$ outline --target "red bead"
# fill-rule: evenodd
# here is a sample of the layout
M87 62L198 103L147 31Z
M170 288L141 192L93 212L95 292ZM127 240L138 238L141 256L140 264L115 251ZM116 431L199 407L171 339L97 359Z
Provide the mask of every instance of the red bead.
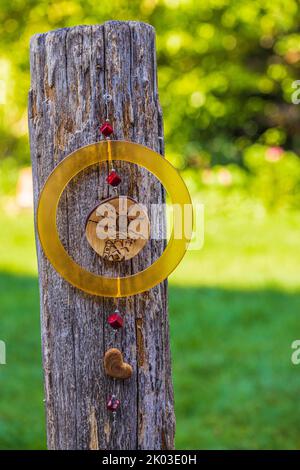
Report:
M118 312L116 312L110 315L109 316L107 320L109 324L112 328L116 330L117 329L122 328L123 324L123 318L120 316Z
M111 135L113 132L113 128L111 124L107 121L105 123L101 125L100 130L100 131L103 135L107 137Z
M112 170L109 174L106 179L107 183L114 187L118 186L120 184L121 180L120 176L119 176L115 170Z
M109 399L107 403L107 409L112 412L116 412L120 405L120 400L118 400L113 394Z

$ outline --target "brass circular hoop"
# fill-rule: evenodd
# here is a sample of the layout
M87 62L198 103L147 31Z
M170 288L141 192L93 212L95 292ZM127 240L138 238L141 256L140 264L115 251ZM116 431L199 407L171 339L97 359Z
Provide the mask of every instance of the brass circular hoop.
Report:
M41 192L37 210L37 228L40 241L45 254L58 273L72 285L92 295L111 297L125 297L137 294L150 289L167 278L176 267L184 255L192 235L193 220L190 216L186 217L184 207L191 204L191 199L185 184L176 169L165 159L161 155L146 147L135 143L124 141L102 141L81 148L70 154L58 164L49 176ZM119 278L112 278L96 275L84 269L71 258L63 247L57 231L56 218L58 204L63 191L73 177L86 168L108 160L118 160L140 165L156 176L164 186L170 196L172 203L181 207L181 214L173 210L173 230L168 244L161 256L151 265L139 273ZM181 228L182 237L174 238L174 227Z

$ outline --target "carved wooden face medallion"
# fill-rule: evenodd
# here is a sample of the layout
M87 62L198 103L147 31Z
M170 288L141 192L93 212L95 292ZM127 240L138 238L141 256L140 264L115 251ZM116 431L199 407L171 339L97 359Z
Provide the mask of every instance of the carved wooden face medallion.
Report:
M126 196L116 196L103 201L89 214L86 224L86 236L88 241L91 246L100 256L106 260L114 262L118 262L131 259L139 253L147 243L150 233L150 224L145 207L137 202L133 199Z

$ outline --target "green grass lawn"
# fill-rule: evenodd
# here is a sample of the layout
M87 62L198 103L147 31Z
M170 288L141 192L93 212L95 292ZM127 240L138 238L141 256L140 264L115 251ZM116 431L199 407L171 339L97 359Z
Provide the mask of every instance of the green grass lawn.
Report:
M214 193L200 197L205 204L205 242L202 251L190 251L170 279L170 316L177 423L176 446L183 449L247 449L251 448L286 449L300 448L300 404L298 399L300 386L300 366L293 366L290 361L292 340L300 338L300 281L299 277L300 255L299 245L300 223L299 213L286 212L266 213L257 202L242 199L239 195L223 198ZM0 316L0 338L7 343L7 366L0 366L0 448L45 448L45 441L39 324L39 308L34 241L31 215L25 212L9 216L3 209L0 218Z

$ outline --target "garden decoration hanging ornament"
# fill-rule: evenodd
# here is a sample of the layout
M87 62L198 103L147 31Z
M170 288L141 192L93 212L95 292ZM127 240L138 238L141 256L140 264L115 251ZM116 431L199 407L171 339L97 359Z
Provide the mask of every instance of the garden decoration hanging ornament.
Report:
M37 211L37 229L42 248L46 256L58 273L71 284L91 295L116 298L116 310L107 317L107 324L116 332L124 326L124 321L118 307L119 298L134 295L148 290L167 278L181 260L191 239L193 222L190 211L186 211L186 206L191 207L191 199L185 184L174 167L158 153L146 147L132 142L112 140L113 128L109 120L108 107L112 97L105 93L104 98L106 113L105 121L100 128L100 132L103 137L100 141L78 149L63 159L54 169L46 181L40 195ZM61 195L70 181L86 168L107 161L109 170L105 180L114 190L115 196L102 201L90 211L86 221L85 230L87 241L100 258L118 267L121 263L134 257L143 249L150 237L150 222L145 207L128 196L119 194L122 178L112 164L117 161L124 161L138 165L146 169L158 178L169 194L172 203L181 209L173 211L173 228L168 244L160 257L143 271L127 276L108 277L97 275L83 268L70 257L60 240L56 224L57 209ZM122 353L116 348L111 348L104 354L104 372L115 381L128 379L133 375L132 367L124 361ZM113 413L115 423L115 414L120 405L120 401L113 392L107 402L107 409ZM174 233L175 227L180 235Z

